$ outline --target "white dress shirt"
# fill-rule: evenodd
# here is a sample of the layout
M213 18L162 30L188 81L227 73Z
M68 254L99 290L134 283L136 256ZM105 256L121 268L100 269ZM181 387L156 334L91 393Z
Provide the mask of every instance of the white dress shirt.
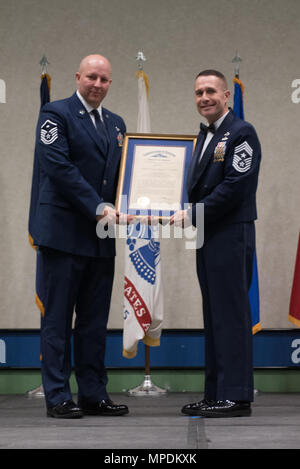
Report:
M199 160L200 161L208 145L213 137L214 134L210 131L208 131L202 149ZM221 124L225 118L229 111L228 111L223 115L215 122L214 121L215 132Z
M87 102L82 96L77 89L76 93L78 97L84 106L86 110L89 114L95 127L96 127L95 117L94 116L92 112L94 109L91 105L87 103ZM97 109L99 113L101 121L103 122L102 113L102 106L100 103L100 105Z

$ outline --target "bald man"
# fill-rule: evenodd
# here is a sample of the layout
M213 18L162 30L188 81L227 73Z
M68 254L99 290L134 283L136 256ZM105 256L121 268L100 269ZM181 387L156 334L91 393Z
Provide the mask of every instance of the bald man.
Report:
M69 98L46 104L41 110L37 126L36 141L36 154L38 158L40 177L39 193L36 202L31 230L34 243L38 248L38 264L37 282L44 288L41 300L43 307L41 334L42 378L48 416L58 418L78 418L84 415L123 415L129 412L125 405L117 405L111 401L106 391L107 377L104 361L107 325L114 274L115 240L110 237L97 237L96 230L97 221L104 217L118 222L119 216L109 204L114 204L115 200L123 138L126 128L122 118L102 107L102 103L112 83L110 62L102 55L90 55L83 59L76 74L77 91ZM73 401L69 383L72 366L71 342L73 314L75 309L76 315L74 326L74 362L78 391L78 405Z

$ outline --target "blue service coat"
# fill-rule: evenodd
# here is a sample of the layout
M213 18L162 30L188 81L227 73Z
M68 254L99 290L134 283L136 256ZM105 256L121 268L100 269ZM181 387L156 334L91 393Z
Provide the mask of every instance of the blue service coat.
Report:
M96 257L110 257L115 255L115 242L112 238L98 239L96 232L96 209L102 202L114 204L115 200L123 136L126 130L123 119L103 107L103 116L109 136L109 149L107 155L98 134L88 113L75 93L69 98L46 104L41 110L36 131L36 155L39 163L40 179L38 195L35 205L30 230L35 245L48 247L77 255Z
M212 138L199 163L199 158L206 136L203 132L199 133L192 162L189 169L187 180L187 188L189 200L193 205L192 211L193 223L196 227L196 203L204 203L204 222L205 232L208 236L224 226L233 223L253 221L257 218L256 195L261 154L261 147L255 129L251 124L240 119L230 110Z

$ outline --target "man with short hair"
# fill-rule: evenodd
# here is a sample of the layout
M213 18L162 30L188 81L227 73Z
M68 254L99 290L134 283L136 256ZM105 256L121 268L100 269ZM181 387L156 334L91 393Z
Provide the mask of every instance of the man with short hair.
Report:
M39 192L31 235L38 250L38 259L44 292L42 300L44 311L41 326L42 379L45 395L48 416L58 418L79 418L84 414L101 415L122 415L128 413L127 406L113 404L106 391L107 377L104 363L106 332L114 274L115 240L111 238L99 239L96 233L96 222L103 218L118 222L119 214L107 204L114 204L115 200L125 123L121 117L102 107L102 103L112 83L110 62L103 56L94 54L83 59L76 74L77 92L69 98L47 104L42 108L37 125L36 148L40 170ZM75 374L78 386L78 406L73 402L69 382L72 366L71 343L73 309L76 313L74 332L74 356ZM105 208L97 215L98 206Z
M205 337L205 355L206 363L204 400L183 406L182 413L189 415L197 415L205 417L220 417L247 416L251 414L251 402L253 398L252 331L251 314L248 293L251 281L253 259L255 247L256 192L261 154L260 143L252 125L236 117L228 105L230 95L224 75L216 70L205 70L196 77L195 86L195 98L198 111L208 122L208 127L202 124L187 178L187 189L192 209L177 212L170 221L180 226L189 217L197 227L197 204L204 204L204 242L202 247L196 251L197 272L202 294Z

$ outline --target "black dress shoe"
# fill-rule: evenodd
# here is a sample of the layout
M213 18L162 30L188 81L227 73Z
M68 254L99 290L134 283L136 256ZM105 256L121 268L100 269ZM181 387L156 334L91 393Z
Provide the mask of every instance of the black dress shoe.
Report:
M200 410L205 406L210 405L212 405L216 402L212 400L203 399L201 401L185 405L182 409L181 412L187 415L195 416L199 415Z
M66 418L70 419L75 418L79 418L83 417L83 413L81 409L71 400L69 400L47 409L47 416L57 418Z
M251 406L250 402L246 401L234 401L226 400L224 401L216 401L212 403L208 403L207 405L203 405L199 410L197 415L205 417L209 417L220 418L228 417L251 416Z
M127 405L118 405L113 403L110 399L106 399L95 403L90 403L82 401L80 405L85 415L89 415L110 416L119 416L127 414L129 411Z

